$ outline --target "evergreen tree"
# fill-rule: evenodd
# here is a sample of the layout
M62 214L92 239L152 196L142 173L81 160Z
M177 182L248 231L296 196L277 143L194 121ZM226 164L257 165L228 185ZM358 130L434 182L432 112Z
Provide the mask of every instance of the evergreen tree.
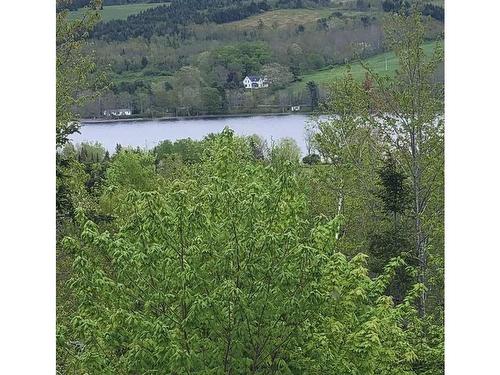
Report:
M307 81L307 88L308 88L311 101L311 109L314 110L318 108L319 96L319 92L317 84L313 81L309 81L308 83Z

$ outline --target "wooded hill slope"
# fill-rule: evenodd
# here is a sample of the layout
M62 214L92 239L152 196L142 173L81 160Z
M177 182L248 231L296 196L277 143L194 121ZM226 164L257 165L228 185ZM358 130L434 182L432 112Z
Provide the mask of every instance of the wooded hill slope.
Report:
M305 88L309 76L322 75L318 83L318 96L324 95L321 86L328 78L323 75L331 68L352 60L356 56L366 58L385 52L382 22L389 13L406 10L410 3L391 0L360 0L344 2L325 0L265 0L259 1L237 0L174 0L168 3L119 5L113 7L147 6L145 10L127 17L120 16L115 11L111 21L98 23L91 35L88 52L95 54L99 69L107 71L110 84L99 100L80 109L83 117L101 116L103 109L117 107L131 107L137 115L154 116L166 114L208 114L260 112L263 106L281 112L291 105L311 106L311 91ZM441 9L438 5L429 3L423 6L427 31L426 38L432 40L443 37L444 23L438 13L430 10ZM242 82L246 75L268 75L273 81L269 88L250 93L243 89Z

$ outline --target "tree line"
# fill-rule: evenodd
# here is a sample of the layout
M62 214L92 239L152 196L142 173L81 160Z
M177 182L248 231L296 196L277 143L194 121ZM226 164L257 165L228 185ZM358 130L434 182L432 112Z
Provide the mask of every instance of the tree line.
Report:
M213 22L217 24L221 24L236 21L274 9L301 8L309 6L317 7L330 5L328 1L319 0L300 2L281 1L274 3L266 0L256 1L239 0L235 1L219 0L204 0L200 1L192 0L175 0L166 5L146 10L138 14L129 16L126 20L114 20L99 24L92 34L94 38L110 41L124 41L130 38L139 37L150 39L153 35L162 36L176 36L186 40L190 35L185 26L191 23L200 24Z
M142 37L148 39L155 35L174 35L185 39L189 35L184 27L190 23L199 24L209 22L223 23L237 20L271 9L265 0L257 3L253 1L248 4L241 0L234 1L220 0L188 0L184 1L174 0L170 4L149 9L138 14L129 16L126 20L114 20L97 25L93 33L94 38L110 41L119 40L123 41L133 37Z
M69 10L75 10L86 7L92 6L93 0L68 0L66 1L58 1L56 5L56 11ZM102 6L134 4L147 3L161 3L170 2L167 0L103 0L97 9L102 9Z
M408 0L384 0L382 3L382 7L385 12L397 12L404 11L409 12L411 5ZM422 10L422 14L425 16L429 16L439 21L444 21L444 8L438 5L430 3L424 3Z

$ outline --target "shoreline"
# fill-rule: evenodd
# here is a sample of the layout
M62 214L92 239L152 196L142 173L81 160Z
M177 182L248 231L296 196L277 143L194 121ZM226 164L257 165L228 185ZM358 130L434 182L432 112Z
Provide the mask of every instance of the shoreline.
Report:
M187 116L170 116L153 118L155 117L125 118L115 118L109 119L105 118L85 119L81 119L80 122L83 125L117 123L128 122L132 123L136 122L159 121L170 122L177 121L196 120L213 119L236 118L253 117L262 116L266 117L277 116L304 115L307 116L314 112L287 112L285 113L251 113L229 114L209 115Z

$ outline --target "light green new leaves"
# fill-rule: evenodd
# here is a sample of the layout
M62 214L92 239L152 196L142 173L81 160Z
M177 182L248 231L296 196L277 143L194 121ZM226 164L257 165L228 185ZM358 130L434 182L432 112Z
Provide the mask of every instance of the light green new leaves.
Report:
M71 373L158 373L244 374L248 373L279 374L405 374L414 356L401 325L401 311L378 291L377 284L368 275L365 256L359 256L350 260L334 250L341 221L337 219L313 227L307 221L305 198L298 186L296 165L284 162L267 165L253 162L250 150L227 130L212 139L193 178L149 191L130 190L114 206L121 218L114 233L102 231L79 211L77 217L81 230L80 238L66 239L65 244L75 255L71 287L79 303L69 327L61 327L60 344L72 353L66 368Z

